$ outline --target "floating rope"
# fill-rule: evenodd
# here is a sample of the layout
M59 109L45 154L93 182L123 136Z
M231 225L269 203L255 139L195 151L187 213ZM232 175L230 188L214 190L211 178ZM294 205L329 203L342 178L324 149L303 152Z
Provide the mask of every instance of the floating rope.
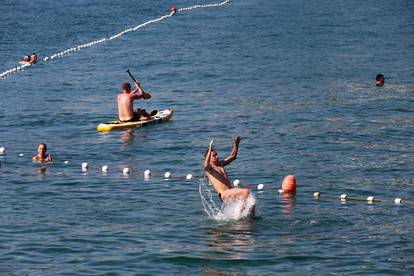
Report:
M341 202L352 201L366 202L370 204L377 202L389 203L398 205L403 204L414 204L414 202L401 199L402 198L397 198L390 200L377 198L373 196L369 196L365 198L359 197L348 196L347 194L341 194L340 196L336 196L321 194L321 192L314 192L313 195L315 199L323 198L332 199L339 199Z
M80 45L76 46L43 58L44 59L38 62L46 62L57 58L61 58L70 54L81 50L87 48L94 46L98 44L116 39L130 32L136 31L150 24L156 23L168 18L175 14L177 12L185 12L190 11L194 9L205 8L219 7L224 5L230 2L230 0L226 0L219 3L208 4L202 5L194 5L189 7L177 9L175 7L171 8L170 13L162 16L158 18L147 21L141 24L134 27L123 30L123 31L109 37L101 39ZM25 64L20 66L12 68L1 73L0 74L0 78L4 78L14 73L20 72L34 64Z

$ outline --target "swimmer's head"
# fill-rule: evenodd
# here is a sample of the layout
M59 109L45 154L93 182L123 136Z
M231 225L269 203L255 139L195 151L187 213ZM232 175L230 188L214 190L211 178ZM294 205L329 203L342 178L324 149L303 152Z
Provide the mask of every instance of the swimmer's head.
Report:
M210 163L215 164L217 164L219 160L219 157L217 152L213 149L211 151L210 159ZM206 157L208 153L208 149L205 154L205 158Z
M37 54L36 53L32 53L31 57L30 58L30 62L32 63L36 63L37 61Z
M25 55L23 61L28 62L30 62L30 56L29 55Z
M47 148L46 144L42 143L40 144L39 145L37 150L38 154L44 155L46 153L47 149Z
M385 81L385 78L383 74L377 74L376 79L376 86L383 86Z
M123 92L130 93L131 89L131 85L128 83L124 83L123 82L122 87Z

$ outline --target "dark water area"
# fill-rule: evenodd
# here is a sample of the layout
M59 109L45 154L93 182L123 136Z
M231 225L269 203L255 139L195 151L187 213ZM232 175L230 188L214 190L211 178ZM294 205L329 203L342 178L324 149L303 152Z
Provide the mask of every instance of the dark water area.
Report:
M313 192L331 195L347 194L364 198L370 195L390 201L397 197L413 201L414 105L414 1L323 1L235 0L219 8L199 9L180 14L123 36L62 58L38 64L0 81L0 144L6 151L0 160L0 275L187 275L414 275L414 204L342 202L336 199L313 199ZM0 4L0 72L14 67L25 53L37 52L41 58L71 47L109 36L168 13L171 6L185 7L204 2L192 1L129 1L117 0L21 1L3 0ZM144 181L143 171L149 169L159 174L169 171L174 175L201 175L203 155L209 141L214 138L221 158L229 155L234 135L242 135L238 159L228 168L231 179L240 179L242 185L266 184L263 192L253 191L257 201L257 217L252 221L216 221L206 216L200 199L199 182L174 178L167 181L156 175ZM96 124L116 117L116 97L122 83L130 80L125 69L130 69L153 96L152 100L138 104L148 109L174 107L175 114L171 122L129 131L96 132ZM57 161L43 170L30 160L40 142L45 142ZM294 174L299 182L295 199L277 194L281 182L287 174ZM375 87L375 76L382 72L387 80L384 87ZM86 174L80 171L82 162L89 162L90 169ZM100 172L102 164L110 166L107 176ZM124 177L120 171L125 167L131 168L131 174Z

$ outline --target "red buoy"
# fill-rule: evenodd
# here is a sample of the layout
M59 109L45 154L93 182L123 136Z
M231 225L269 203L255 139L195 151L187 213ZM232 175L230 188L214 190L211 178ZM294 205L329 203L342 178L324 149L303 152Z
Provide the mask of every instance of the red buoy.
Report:
M171 9L171 13L172 12L176 13L177 12L177 8L176 7L172 7Z
M289 175L285 177L282 183L282 187L283 193L295 193L296 191L297 183L296 185L296 180L295 176L291 175Z

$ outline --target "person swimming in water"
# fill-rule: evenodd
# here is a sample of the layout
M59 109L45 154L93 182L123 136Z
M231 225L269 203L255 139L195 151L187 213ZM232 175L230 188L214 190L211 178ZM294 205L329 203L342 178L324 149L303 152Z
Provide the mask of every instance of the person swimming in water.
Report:
M37 54L33 52L31 56L30 57L30 64L36 64L37 62L37 58L38 60Z
M47 148L46 144L42 143L38 146L37 150L37 154L31 159L35 162L49 162L53 161L51 154L47 153Z
M376 77L376 86L381 87L379 86L383 86L385 82L385 78L383 74L377 74Z
M25 55L22 61L19 61L19 64L24 65L31 64L30 60L31 60L30 56L29 55Z
M133 101L135 100L142 99L146 100L151 98L150 94L143 91L139 83L135 81L136 88L132 92L130 83L124 83L122 86L122 92L118 95L117 99L118 107L118 114L120 122L129 122L138 121L142 119L148 119L152 116L156 115L157 111L155 110L148 114L145 109L138 108L134 113L133 108Z
M246 202L250 194L250 190L246 188L232 188L228 175L225 169L225 167L233 162L237 157L239 145L241 139L239 135L234 138L234 145L230 156L223 160L220 160L217 152L213 148L214 140L210 141L208 149L205 156L204 169L209 180L212 185L217 192L221 201L225 204L229 204L234 202L240 200L244 203L241 212L246 206ZM254 208L253 206L252 214L254 215Z

